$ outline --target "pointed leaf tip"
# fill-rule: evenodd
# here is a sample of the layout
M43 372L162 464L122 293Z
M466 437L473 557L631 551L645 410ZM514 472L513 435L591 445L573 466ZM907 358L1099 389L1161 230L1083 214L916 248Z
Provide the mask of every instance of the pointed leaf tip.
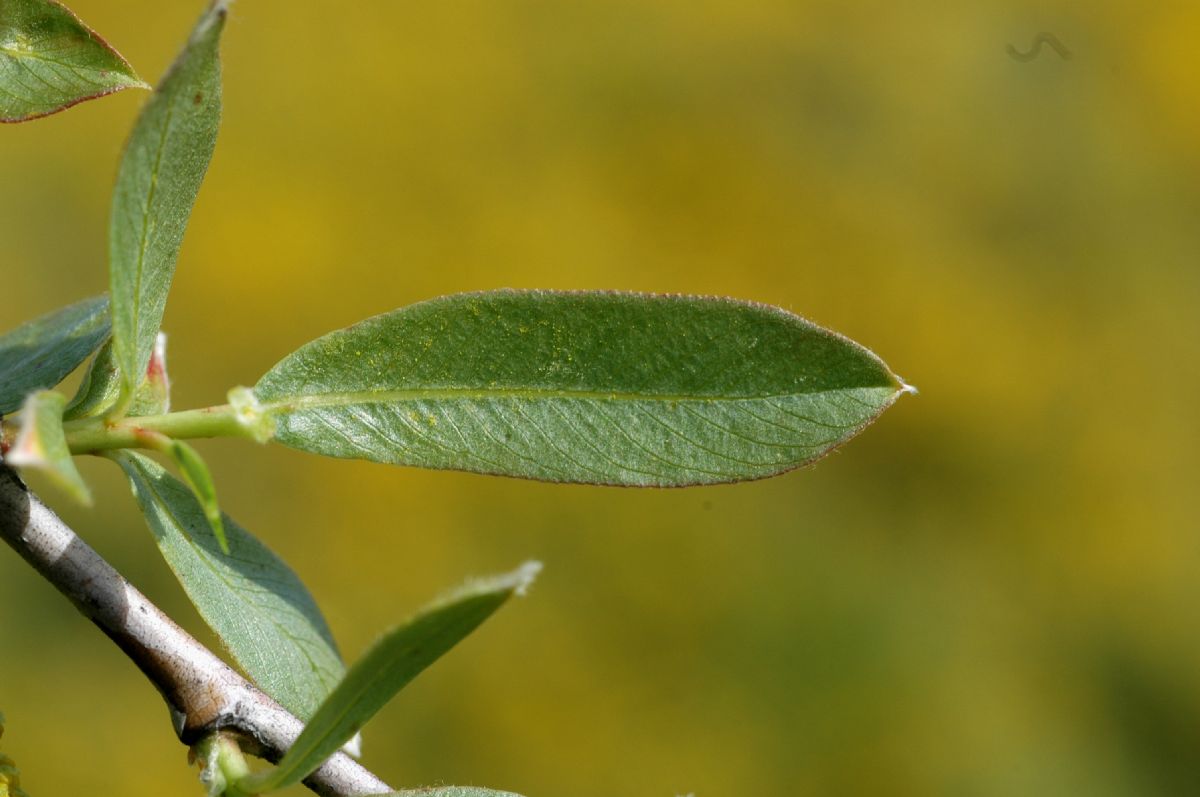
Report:
M0 122L23 122L53 114L83 102L129 88L148 88L122 56L67 8L54 0L4 0L0 5Z
M110 294L112 298L114 355L121 374L121 389L116 414L124 414L144 376L159 331L176 263L190 216L215 147L221 113L220 40L224 13L210 9L201 17L185 47L143 109L128 142L119 170L111 207L109 233Z
M439 601L437 605L451 603L465 596L483 593L494 593L507 592L519 597L524 597L543 569L542 561L529 560L512 572L495 576L469 579L462 587L450 593Z
M514 592L517 596L523 597L527 595L528 591L543 569L543 563L534 559L523 564L514 574L515 579Z
M66 405L66 396L52 391L39 391L29 395L22 408L20 425L14 445L4 458L6 464L37 470L47 475L57 486L83 505L92 505L92 497L89 489L75 465L67 444L62 424L63 411Z
M604 292L497 291L442 297L371 318L306 345L274 366L254 388L264 410L276 420L276 439L287 446L329 456L565 482L667 487L722 483L768 477L814 462L859 433L893 403L904 386L878 357L861 345L778 308L731 299Z
M55 386L103 344L110 331L108 298L99 295L42 316L0 336L0 416L20 407L28 394Z
M231 554L225 531L222 513L219 506L214 482L207 464L194 448L183 441L171 440L167 451L179 468L184 481L192 491L195 497L200 504L222 552L226 555Z

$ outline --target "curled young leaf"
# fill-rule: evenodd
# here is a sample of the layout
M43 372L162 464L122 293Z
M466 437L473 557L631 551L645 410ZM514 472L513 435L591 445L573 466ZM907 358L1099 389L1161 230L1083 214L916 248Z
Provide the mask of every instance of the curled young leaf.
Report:
M119 396L120 382L120 374L113 353L111 336L109 337L90 360L76 392L67 405L64 414L64 420L74 420L102 415L115 404Z
M52 114L82 102L132 87L149 88L118 53L67 8L55 0L3 0L0 4L0 122L20 122Z
M76 394L68 404L64 416L64 420L74 420L102 415L113 407L119 399L121 376L113 352L111 337L97 352L88 366ZM161 414L170 410L170 386L166 358L166 335L160 331L143 381L139 386L128 409L128 414L135 417Z
M219 43L226 13L223 2L205 12L184 49L143 110L132 133L119 169L112 205L109 242L114 351L122 379L118 410L125 409L145 374L164 313L167 296L187 224L215 146L221 111Z
M107 298L102 296L82 301L35 319L0 337L0 416L20 407L27 394L55 386L98 348L109 334L110 324Z
M559 481L642 486L680 486L763 478L812 462L858 433L908 388L872 352L849 340L778 308L727 299L595 292L500 291L439 298L378 316L309 343L273 367L254 388L266 412L276 419L276 439L288 446L323 455Z
M433 604L402 625L387 633L350 667L344 678L322 704L277 767L249 778L238 787L249 793L258 794L281 789L301 781L346 742L409 682L473 631L512 596L523 594L542 567L540 563L530 562L508 575L474 581Z

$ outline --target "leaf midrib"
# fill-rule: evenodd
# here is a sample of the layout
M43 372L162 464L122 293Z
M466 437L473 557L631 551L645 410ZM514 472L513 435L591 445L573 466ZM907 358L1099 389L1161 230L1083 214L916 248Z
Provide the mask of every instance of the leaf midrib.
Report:
M143 476L143 482L147 485L148 491L157 507L177 526L180 535L189 547L194 550L195 556L212 575L216 579L226 587L229 593L235 595L242 604L257 612L259 608L234 584L222 573L202 550L198 543L187 533L183 531L184 525L174 510L165 500L148 477ZM323 671L309 654L307 647L297 645L298 649L307 661L314 675ZM268 617L268 621L283 635L292 639L296 639L283 625L276 622L273 615ZM235 654L231 647L225 644L230 653L242 665L241 658ZM174 564L167 562L172 570L176 570ZM319 678L324 684L326 678Z
M293 412L301 410L368 404L383 404L415 401L513 399L540 400L559 399L644 402L671 402L701 404L729 402L755 402L802 396L814 396L864 390L899 388L885 385L865 385L810 391L802 391L744 396L699 395L551 389L531 388L450 388L337 392L307 394L280 401L264 402L263 409L268 412Z

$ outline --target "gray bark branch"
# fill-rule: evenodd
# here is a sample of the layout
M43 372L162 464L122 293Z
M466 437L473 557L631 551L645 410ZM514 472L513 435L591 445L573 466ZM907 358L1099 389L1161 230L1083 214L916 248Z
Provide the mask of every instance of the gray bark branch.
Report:
M145 597L28 490L12 470L0 464L0 536L122 649L166 699L180 741L189 747L215 731L234 733L247 751L275 763L301 733L304 724L272 700L187 633ZM304 782L307 787L324 797L356 797L392 792L391 787L343 753L337 753Z

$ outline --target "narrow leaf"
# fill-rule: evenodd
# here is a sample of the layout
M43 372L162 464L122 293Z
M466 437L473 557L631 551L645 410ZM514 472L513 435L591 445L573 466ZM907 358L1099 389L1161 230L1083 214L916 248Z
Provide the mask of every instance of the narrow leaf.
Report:
M72 420L103 415L118 402L121 379L113 351L112 341L110 337L92 359L75 395L67 405L63 420ZM170 385L166 361L166 335L160 332L144 378L135 395L127 414L136 417L161 414L170 410Z
M46 474L61 488L82 504L90 505L92 501L90 492L72 459L63 431L62 416L67 397L52 391L39 391L28 396L22 408L20 425L14 445L3 459L9 465L36 469Z
M276 419L277 439L285 445L323 455L559 481L646 486L675 486L736 481L773 475L814 461L859 432L907 389L877 357L860 345L780 309L727 299L632 294L499 291L440 298L377 316L306 345L271 369L254 388L267 413Z
M222 552L227 555L231 553L225 532L222 515L218 502L214 483L207 465L195 449L183 441L170 440L169 454L179 468L184 481L191 490L199 503Z
M0 752L0 795L7 795L7 797L30 797L20 788L21 779L20 772L12 758ZM0 737L4 736L5 715L0 711ZM7 791L2 790L6 787Z
M0 4L0 122L20 122L52 114L82 102L132 87L149 88L118 53L63 5L52 0L3 0Z
M231 552L224 556L203 510L189 488L148 457L125 451L116 457L131 480L133 490L161 552L202 617L215 632L244 671L267 693L299 718L308 719L341 678L345 670L326 623L309 592L291 569L265 546L226 515L223 521Z
M125 151L115 187L110 222L110 274L113 309L114 354L122 376L121 402L130 400L146 369L162 319L168 292L189 217L214 150L221 110L219 41L226 13L220 2L203 15L187 45L141 113Z
M351 666L344 679L320 707L277 767L250 778L238 787L255 794L283 788L301 781L348 740L410 681L474 630L514 594L523 594L540 569L540 563L530 562L508 575L474 582L432 605L376 642L361 659Z
M64 308L36 319L0 337L0 416L20 407L26 395L37 390L55 386L100 346L109 333L108 300L104 297L95 297Z

